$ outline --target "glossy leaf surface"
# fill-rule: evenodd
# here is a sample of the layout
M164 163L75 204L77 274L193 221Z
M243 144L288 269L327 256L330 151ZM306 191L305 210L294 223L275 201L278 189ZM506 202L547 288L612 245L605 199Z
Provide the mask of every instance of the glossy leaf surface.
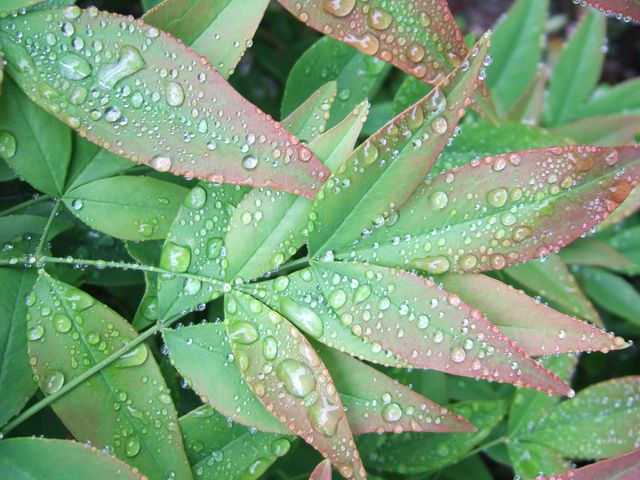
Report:
M141 480L145 478L125 463L93 447L86 446L72 441L35 438L11 438L0 442L0 469L5 477L17 480L39 480L45 478L52 480L66 480L74 478L82 478L86 476L87 470L91 472L92 479L99 480Z
M469 60L470 64L466 70L458 69L441 85L418 103L392 120L376 134L365 142L348 158L325 184L317 198L310 216L310 233L308 244L310 253L317 256L336 249L344 249L364 233L393 220L395 211L411 194L431 168L453 131L479 82L478 76L488 48L488 37L483 37Z
M229 77L242 57L247 47L251 45L251 41L269 2L268 0L197 0L185 4L184 0L167 0L144 15L143 19L147 23L174 35L206 58L225 79ZM240 8L246 14L238 15Z
M171 474L187 480L191 477L175 410L168 390L152 355L144 344L141 344L87 381L53 403L53 409L78 441L89 441L101 448L109 446L116 455L149 476L164 477ZM32 364L42 391L48 395L58 391L66 384L137 336L128 323L117 314L82 291L53 279L45 274L40 276L29 299L28 346Z
M326 131L327 124L331 116L332 109L336 99L338 86L336 81L330 81L321 86L283 120L282 124L286 129L295 134L305 143L310 143Z
M246 382L267 409L293 432L327 457L345 478L365 478L366 474L354 442L341 401L330 375L322 361L302 334L282 316L256 300L241 293L225 297L225 324L234 355Z
M0 24L0 43L8 61L8 70L23 90L29 92L33 100L81 132L84 136L117 154L160 170L190 177L275 188L314 197L327 172L317 159L293 136L235 92L212 66L201 61L199 56L167 34L136 21L100 13L97 9L81 10L74 6L54 11L36 12L2 20ZM93 48L89 57L79 56L71 42ZM20 42L15 39L15 30L22 32ZM41 58L43 49L51 50L47 56Z
M377 230L369 237L358 242L353 250L356 259L384 265L418 269L433 274L497 270L556 252L602 221L623 202L640 178L640 148L636 146L615 148L577 146L530 150L485 158L438 176L420 187L398 213L399 218L393 226Z

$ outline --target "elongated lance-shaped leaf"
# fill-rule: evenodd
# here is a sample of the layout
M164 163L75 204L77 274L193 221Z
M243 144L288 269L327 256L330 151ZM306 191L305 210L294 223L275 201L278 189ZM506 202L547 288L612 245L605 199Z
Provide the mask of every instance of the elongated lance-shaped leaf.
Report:
M618 209L617 209L603 222L598 226L599 230L603 230L612 226L624 219L632 215L640 209L640 188L635 187L623 202Z
M411 194L431 168L457 124L470 100L471 95L479 83L479 72L482 67L490 39L485 35L466 61L440 85L419 102L395 118L358 148L338 169L332 177L326 182L317 198L310 216L309 252L316 256L335 249L348 247L364 233L382 225L386 222L393 223L397 209Z
M580 144L584 144L606 146L612 146L633 143L635 138L640 132L640 115L622 115L618 116L610 116L592 117L576 121L559 127L553 130L559 134L573 139Z
M450 12L446 0L409 0L386 2L377 0L364 4L355 0L279 0L279 3L302 21L318 31L354 47L369 55L376 56L412 75L422 79L427 83L438 84L446 74L462 63L467 52L463 36Z
M640 450L635 450L626 454L579 468L563 474L543 478L540 480L599 480L603 479L612 480L636 480L640 475Z
M424 397L416 393L375 369L346 354L317 343L315 348L330 372L345 406L350 425L354 434L391 432L400 433L409 431L424 432L475 432L475 427L460 416L455 415Z
M458 414L463 416L477 426L478 431L469 433L408 433L400 435L371 435L360 437L358 443L367 465L380 471L397 472L406 475L431 472L458 462L476 445L484 440L504 417L507 410L507 402L500 401L470 402L464 402L451 405L451 410Z
M625 348L629 346L624 340L600 329L589 323L563 314L539 302L510 286L486 276L469 274L470 275L446 275L437 278L446 290L460 296L464 302L481 312L490 321L498 326L503 333L513 340L530 356L599 350L604 352Z
M584 0L584 2L590 6L606 13L615 15L619 19L623 19L626 21L632 20L636 22L640 22L640 2L637 0Z
M365 478L366 474L353 439L342 404L330 375L322 361L302 334L282 316L257 300L240 293L234 293L225 297L225 324L234 354L244 378L251 389L270 412L293 432L327 457L340 473L347 478Z
M544 446L530 442L525 442L524 441L510 441L507 445L510 460L515 474L524 479L541 478L540 475L547 475L558 474L571 470L572 466L571 462L565 459L563 455L554 450Z
M143 480L147 477L142 475L125 463L102 451L97 448L72 441L47 439L33 437L31 438L14 438L3 440L0 444L0 470L5 478L20 480L34 480L46 478L52 480L61 480L86 477L87 472L91 472L91 478L95 480Z
M142 343L52 404L53 409L76 439L89 442L101 448L108 447L119 457L150 477L164 478L172 474L177 478L192 478L183 446L177 415L167 388L156 363L146 346ZM48 395L57 392L67 383L136 337L135 331L117 314L85 293L43 274L37 280L32 294L29 298L28 334L31 363L42 391Z
M640 377L632 376L602 382L582 390L575 398L562 402L536 425L521 437L553 448L570 458L577 459L594 459L607 458L625 453L637 447L637 440L640 433Z
M101 13L95 8L82 10L74 5L62 9L10 17L0 20L0 45L5 53L8 71L23 90L37 103L50 111L92 141L117 154L162 171L219 182L264 186L285 190L313 198L328 173L316 157L291 134L243 98L201 57L169 35L135 20Z
M578 265L602 267L610 270L619 271L632 271L636 269L636 263L631 259L619 252L604 240L596 237L588 237L579 240L568 246L562 250L560 255L565 262L572 265Z
M180 418L180 425L184 435L187 454L195 477L202 480L250 480L259 478L277 459L285 455L290 449L292 437L253 431L247 427L229 422L228 418L207 406L202 406Z
M515 101L512 107L507 114L507 118L518 121L526 125L539 125L544 111L545 88L547 83L548 76L546 67L540 65L534 78L523 94Z
M614 148L580 146L527 150L483 159L442 174L423 185L399 211L399 218L393 226L379 229L356 245L350 258L369 261L383 265L414 268L433 274L497 270L556 252L604 220L627 196L640 179L640 145Z
M166 0L145 14L143 20L159 29L174 35L202 55L226 78L232 75L238 63L249 46L268 5L270 0L197 0L186 3L182 0ZM244 13L242 16L237 13L241 8Z
M308 218L313 203L305 198L287 193L263 189L253 189L240 201L231 216L225 241L229 265L226 271L227 278L255 278L277 268L300 249L306 241ZM361 104L342 122L309 144L309 148L320 158L330 171L334 171L352 152L368 113L368 101Z
M327 458L317 465L311 474L308 480L331 480L332 476L332 470L330 461Z
M523 288L532 296L541 297L554 308L566 314L586 320L602 327L603 323L594 307L579 286L577 281L561 258L558 254L552 254L539 261L533 261L512 267L501 272L505 275L510 283L516 282L519 288Z
M337 82L331 81L323 85L317 90L304 102L282 121L282 125L288 130L298 136L302 142L309 143L325 132L337 94Z
M509 339L476 310L471 309L456 295L448 294L429 280L403 271L355 263L334 262L330 263L313 263L311 268L274 281L272 293L255 290L254 294L285 316L307 333L323 343L370 361L389 364L395 361L419 368L440 370L457 375L508 383L571 396L572 392L560 379L526 356L524 351Z
M634 78L606 88L600 87L593 94L592 98L578 112L580 118L599 116L634 114L640 113L640 78Z

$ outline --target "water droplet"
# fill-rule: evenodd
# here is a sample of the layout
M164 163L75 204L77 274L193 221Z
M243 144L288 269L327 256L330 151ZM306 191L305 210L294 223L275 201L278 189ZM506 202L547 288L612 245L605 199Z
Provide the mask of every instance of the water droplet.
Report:
M423 46L419 44L411 44L407 49L407 56L412 62L417 63L424 59L425 54L425 50Z
M386 30L391 24L393 20L392 15L385 11L379 8L372 8L369 13L368 18L368 23L370 27L379 30Z
M412 262L414 267L424 271L435 275L444 273L448 271L450 267L450 262L446 257L442 256L434 256L430 257L426 257L422 259L417 259Z
M92 71L92 67L86 60L79 56L71 53L67 53L58 60L58 64L60 73L63 77L69 80L81 80L89 76Z
M274 441L271 446L271 451L273 455L277 457L281 457L285 455L290 449L291 444L286 438L281 438Z
M185 205L193 209L198 209L202 208L205 204L207 199L207 195L205 190L201 187L197 186L190 191L185 200Z
M281 297L280 301L280 305L283 315L291 320L300 328L310 335L316 338L319 338L323 335L324 327L322 320L316 315L314 311L297 303L286 297Z
M15 136L8 131L0 130L0 158L6 160L10 159L15 156L17 148L17 144Z
M344 17L350 14L354 8L357 0L323 0L323 9L328 13L337 17Z
M243 158L242 163L243 168L247 169L248 170L252 170L256 168L258 164L258 159L252 155L248 155Z
M188 270L191 260L191 249L187 246L181 246L169 241L168 241L162 251L160 262L160 267L168 271L176 273L183 273Z
M116 63L105 65L100 69L96 77L97 84L103 88L110 90L114 88L118 82L134 74L143 69L146 65L144 60L137 49L130 45L122 45L119 52L120 58Z
M248 322L236 321L231 324L227 327L228 338L232 342L244 345L249 345L257 341L259 337L258 332L252 324Z
M141 447L140 442L136 436L132 436L126 439L125 446L125 455L130 458L135 457L139 452Z
M347 297L345 292L341 289L334 290L329 296L329 302L333 309L339 309L346 303Z
M53 323L55 330L61 333L66 333L70 331L72 327L71 320L65 316L60 314L56 314L53 318Z
M27 330L27 339L31 341L39 340L44 334L44 329L41 325L37 325L33 327L32 327Z
M383 419L388 422L395 422L399 421L402 417L402 409L398 404L394 403L390 403L383 408L382 413Z
M447 132L447 128L449 128L449 124L448 124L446 119L442 117L437 117L431 124L431 128L433 128L433 131L440 135Z
M135 367L143 364L146 360L148 356L148 350L144 344L139 344L134 348L120 357L112 364L118 368L122 368Z
M466 356L466 353L464 349L460 347L453 347L450 351L450 357L453 362L457 363L461 363L465 360Z
M442 209L446 207L449 201L448 197L446 193L441 191L434 191L430 196L430 201L432 206L437 209Z
M336 434L339 422L341 418L341 413L339 407L330 403L325 397L321 397L312 406L307 409L307 414L312 427L317 431L328 437L330 437Z
M55 370L49 370L43 375L41 387L44 393L48 394L52 394L60 390L63 385L65 380L64 375L62 372Z
M366 285L360 285L356 290L353 296L353 300L354 304L359 304L363 302L369 297L371 293L371 289L370 286Z
M285 359L276 366L276 373L278 377L283 383L287 391L291 394L301 398L305 397L315 389L316 381L312 371L308 366L301 362L291 359Z
M166 100L169 106L178 107L184 103L185 97L184 91L180 83L174 82L168 82L165 89Z
M494 207L498 208L503 206L507 203L508 197L508 192L506 188L497 188L487 192L486 196L488 203Z
M276 339L270 336L263 339L262 344L262 348L263 356L268 360L272 360L276 358L278 351Z

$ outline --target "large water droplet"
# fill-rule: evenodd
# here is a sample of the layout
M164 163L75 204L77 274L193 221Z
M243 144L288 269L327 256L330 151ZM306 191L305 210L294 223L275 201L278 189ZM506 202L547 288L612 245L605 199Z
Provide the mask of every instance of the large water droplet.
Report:
M165 89L166 100L169 106L178 107L184 103L185 97L184 91L182 87L179 83L175 82L168 82Z
M224 246L224 239L217 237L213 237L207 240L207 257L211 259L215 259L219 257L221 253Z
M118 368L125 368L138 366L143 364L146 360L148 356L148 350L144 344L140 344L134 348L120 357L112 364Z
M448 271L450 267L450 262L446 257L442 256L434 256L430 257L426 257L422 259L417 259L412 262L415 267L419 269L435 275L444 273Z
M259 337L258 332L252 324L247 322L238 321L231 324L227 327L228 338L231 342L245 345L249 345L255 342Z
M276 369L277 376L283 383L286 389L289 393L298 397L303 398L314 390L316 385L316 381L312 371L308 366L301 362L291 359L286 359L279 363Z
M262 348L263 356L268 360L272 360L276 358L278 351L276 339L270 336L263 339L262 344Z
M323 322L312 310L301 305L286 297L281 297L280 301L280 305L283 315L293 321L300 328L313 337L318 338L322 336L324 328Z
M67 53L58 60L60 74L65 78L69 80L81 80L89 76L92 71L92 67L86 60L79 56L72 53Z
M494 207L498 208L504 206L508 199L508 192L506 188L497 188L487 192L486 196L488 203Z
M41 325L37 325L27 329L27 339L31 341L39 340L44 334L44 329Z
M130 458L135 457L139 452L141 447L140 442L136 436L132 436L126 439L125 446L125 455Z
M385 11L379 8L372 8L369 13L368 18L368 23L370 27L379 30L386 30L391 24L393 20L392 15Z
M134 74L143 69L146 65L144 60L139 51L134 47L130 45L122 45L119 52L121 58L115 63L102 66L97 75L96 80L99 86L109 90L113 89L118 82Z
M243 158L242 163L243 168L247 169L248 170L252 170L256 168L258 164L258 160L255 156L249 155L248 155Z
M354 8L357 0L323 0L323 9L328 13L337 17L344 17L348 15Z
M6 160L10 159L15 156L17 148L17 144L15 136L8 131L0 130L0 158Z
M460 347L453 347L450 351L450 357L452 361L456 363L463 363L466 357L466 353L464 349Z
M49 370L43 375L41 387L44 393L48 394L52 394L60 390L63 385L65 380L64 375L62 372L55 370Z
M382 411L382 416L385 421L390 422L398 422L401 418L403 413L401 408L398 404L394 403L390 403L384 407Z
M61 333L65 333L70 331L72 327L72 324L69 318L65 316L60 314L56 314L53 318L53 323L55 330Z
M341 289L337 289L329 295L329 302L333 309L340 309L346 302L347 297L345 292Z
M336 434L338 424L342 416L339 407L328 402L326 398L322 397L317 400L315 404L308 408L307 412L309 420L313 428L324 435L330 437Z
M163 249L160 262L160 267L171 272L178 273L183 273L187 271L189 267L191 259L191 249L187 246L181 246L169 241L168 241Z

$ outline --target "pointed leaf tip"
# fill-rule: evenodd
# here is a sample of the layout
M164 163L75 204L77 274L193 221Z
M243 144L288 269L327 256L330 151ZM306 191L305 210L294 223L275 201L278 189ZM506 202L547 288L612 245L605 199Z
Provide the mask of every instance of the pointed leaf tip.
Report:
M309 480L332 480L332 470L330 461L327 459L325 459L316 466L309 478Z

